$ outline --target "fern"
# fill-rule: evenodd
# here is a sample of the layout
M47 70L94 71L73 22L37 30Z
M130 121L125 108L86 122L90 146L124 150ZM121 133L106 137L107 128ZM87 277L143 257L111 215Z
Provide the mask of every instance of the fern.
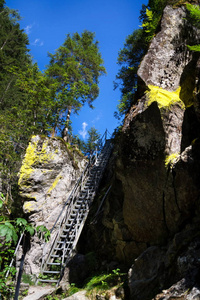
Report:
M193 5L188 3L187 2L186 7L189 12L191 17L198 27L200 26L200 7L197 5Z

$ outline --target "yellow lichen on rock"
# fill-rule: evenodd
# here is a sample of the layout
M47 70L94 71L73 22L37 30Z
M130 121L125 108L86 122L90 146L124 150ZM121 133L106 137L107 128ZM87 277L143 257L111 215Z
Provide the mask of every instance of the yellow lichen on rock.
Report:
M45 163L53 159L55 155L56 154L54 154L50 152L49 153L47 152L48 140L47 140L43 142L42 148L39 152L38 150L37 157L37 161L40 163Z
M47 193L49 194L56 186L60 179L62 179L62 175L58 175L49 189Z
M27 179L33 171L32 166L34 164L35 160L35 151L37 146L38 140L37 142L35 135L34 137L33 135L32 140L29 144L27 148L25 156L23 161L22 164L19 175L20 175L18 184L20 185L21 184L23 180Z
M165 167L168 168L166 167L171 166L172 167L178 157L179 157L180 153L172 153L172 154L166 157L165 162Z
M18 184L21 185L23 181L26 181L34 170L33 167L34 164L47 163L54 158L55 154L52 153L47 151L48 144L48 140L44 140L42 146L41 150L37 149L39 138L38 136L33 136L27 148L26 152L19 174L19 179Z
M176 91L168 91L162 88L157 86L150 85L148 86L149 90L149 91L146 92L148 99L148 106L150 106L155 100L158 104L159 109L160 108L169 107L174 104L177 103L178 103L183 107L181 108L185 108L185 106L183 102L180 98L180 94L181 88L180 86Z
M23 206L23 209L25 213L29 213L35 211L36 205L34 201L28 201L30 202L25 202Z

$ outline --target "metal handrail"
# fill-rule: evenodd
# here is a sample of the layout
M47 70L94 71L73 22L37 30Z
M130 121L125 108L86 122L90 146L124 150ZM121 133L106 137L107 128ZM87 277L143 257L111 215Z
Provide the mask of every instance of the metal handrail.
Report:
M12 266L16 255L20 245L22 239L24 235L24 232L23 232L20 237L17 245L15 249L15 251L13 255L13 257L11 261L8 269L6 273L5 278L7 278L9 274L10 270Z
M80 176L65 203L51 230L49 231L52 233L58 223L59 227L56 234L50 242L44 243L43 252L42 256L41 271L43 271L45 267L45 265L51 255L54 248L54 246L58 239L69 216L73 208L72 209L72 204L74 204L74 200L79 194L81 189L84 185L86 179L90 170L92 165L96 163L99 156L101 154L100 151L102 149L106 142L108 132L107 129L100 140L99 151L96 148L95 150L90 158L90 159ZM68 209L67 209L65 214L64 215L63 214L68 205ZM48 254L46 257L47 251L48 249ZM63 217L61 219L62 214L63 216Z
M58 285L62 277L64 270L67 265L73 254L73 252L79 237L81 231L79 227L77 231L77 226L75 226L79 212L81 212L83 217L82 219L80 214L80 218L82 226L84 225L84 222L87 216L83 216L85 215L83 208L84 207L80 207L76 215L76 218L74 218L73 222L70 227L71 228L73 228L73 236L70 237L70 239L68 235L64 240L62 245L63 251L61 265L60 279L58 280L57 285ZM88 194L85 198L86 201L84 202L86 207L84 208L88 210L91 203L89 203L89 196ZM95 185L94 183L95 189L96 189L101 178L101 176L96 176L95 179ZM66 245L66 241L71 242L69 241L73 241L71 248L69 247L70 243ZM69 250L68 256L65 262L66 254L67 250ZM110 185L109 189L109 191L111 187ZM110 147L110 144L107 146ZM107 190L107 192L106 195L108 192Z

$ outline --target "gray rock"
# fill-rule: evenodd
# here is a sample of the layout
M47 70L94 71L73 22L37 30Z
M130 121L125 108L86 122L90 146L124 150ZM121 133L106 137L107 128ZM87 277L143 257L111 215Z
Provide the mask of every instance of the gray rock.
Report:
M76 149L69 151L62 139L54 138L50 138L43 136L33 136L26 151L26 153L19 174L19 182L20 194L25 200L23 208L25 213L29 214L29 219L35 226L44 225L50 230L62 210L63 206L69 195L76 181L79 177L86 164L86 159L81 156ZM38 275L40 268L43 253L44 241L35 236L31 239L31 250L27 253L25 263L25 273L30 274ZM53 238L56 228L52 233L52 238Z
M89 300L89 299L86 295L86 291L82 290L84 291L80 291L74 294L73 295L68 297L62 300Z
M52 294L55 289L50 287L31 287L29 290L29 295L23 298L23 300L39 300L48 295Z
M149 50L140 65L138 72L138 76L143 83L144 93L142 97L130 110L126 116L120 139L116 148L115 168L112 187L104 207L104 215L102 220L104 227L104 241L102 245L102 253L107 251L111 259L115 258L120 261L129 264L149 246L166 244L167 240L179 231L193 215L199 204L200 185L198 179L200 175L200 149L198 140L200 124L196 115L198 111L195 105L194 90L199 88L194 81L198 82L199 65L198 61L199 55L188 51L187 46L191 41L198 43L199 39L199 31L191 26L190 22L186 21L186 7L177 7L167 6L164 11L160 30L152 40ZM94 236L98 230L94 230Z
M161 280L165 257L165 252L158 247L150 247L137 258L129 271L129 284L131 299L138 300L144 299L148 299L155 294L156 288Z
M164 10L161 26L161 30L153 39L149 48L148 52L142 61L138 73L139 77L144 81L147 86L150 85L161 87L170 91L175 91L180 86L181 78L185 68L192 61L192 55L187 48L187 44L199 39L198 31L189 24L189 21L186 25L186 10L184 7L174 8L171 6L167 6ZM185 33L190 30L190 35Z

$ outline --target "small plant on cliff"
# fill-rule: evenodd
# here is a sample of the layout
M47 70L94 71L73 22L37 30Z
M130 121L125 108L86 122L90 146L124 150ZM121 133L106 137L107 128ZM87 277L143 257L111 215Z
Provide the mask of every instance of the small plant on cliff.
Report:
M117 270L112 270L112 273L104 274L102 274L92 277L89 281L85 286L84 288L90 293L90 291L97 290L95 291L102 290L106 290L114 286L122 284L124 278L126 274L120 272L120 269L115 269Z
M48 242L50 238L50 231L43 225L39 225L41 226L37 226L36 229L37 234L40 239L44 239L45 242Z
M188 3L187 2L186 7L189 12L189 14L191 18L191 22L198 28L200 28L200 6L198 5L193 5ZM200 44L198 45L188 45L189 50L197 52L200 52Z

